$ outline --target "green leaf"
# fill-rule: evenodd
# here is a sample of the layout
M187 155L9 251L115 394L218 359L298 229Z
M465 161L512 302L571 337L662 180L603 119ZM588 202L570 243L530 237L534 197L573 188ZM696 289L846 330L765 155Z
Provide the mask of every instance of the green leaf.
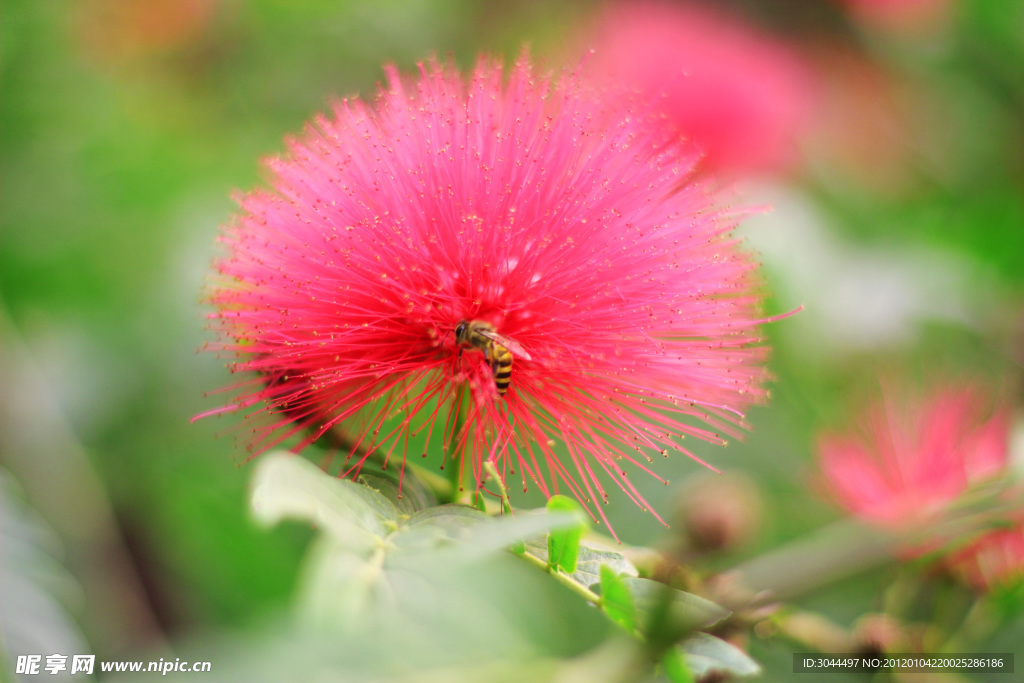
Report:
M356 481L374 489L390 501L402 514L411 515L421 510L437 505L436 495L419 480L413 476L405 476L400 490L397 482L389 476L370 472L365 472L360 474Z
M472 507L455 504L446 504L425 509L416 513L409 518L406 524L411 527L420 526L430 526L437 527L443 530L447 536L453 539L464 539L469 537L471 528L489 519L487 515Z
M612 568L606 565L600 567L600 589L601 601L600 606L608 617L630 632L634 632L637 626L636 617L636 610L631 592L624 582Z
M548 565L553 569L558 568L571 575L576 571L580 540L587 527L586 517L579 503L564 496L556 495L549 500L546 508L549 513L563 512L577 515L579 521L575 525L555 531L550 532L548 536Z
M673 683L693 683L694 678L682 652L677 648L673 648L668 651L662 659L661 664L662 671L667 679Z
M619 576L638 576L638 569L623 555L613 551L594 549L581 541L578 554L576 571L568 576L582 586L589 589L600 583L600 570L602 566L607 566L615 571ZM527 543L524 550L546 563L548 562L548 551L546 543L533 542Z
M612 570L615 574L635 577L639 574L635 566L623 555L613 551L597 550L581 544L579 550L576 571L571 574L572 578L585 587L589 587L602 581L602 570L606 567Z
M325 535L318 538L311 546L301 581L297 605L300 622L321 628L336 630L342 634L349 635L377 611L386 595L386 578L383 572L379 549L374 553L355 553L350 545L331 535Z
M404 527L389 539L396 545L405 549L411 549L406 534L417 534L416 542L422 550L432 550L430 553L419 553L414 559L409 552L401 557L395 554L394 561L431 563L442 562L457 562L462 563L476 561L485 556L520 544L523 540L537 537L547 532L555 532L578 525L578 516L570 514L560 513L531 514L523 511L514 516L491 518L468 506L449 505L430 509L414 515ZM433 550L421 542L425 533L432 533L436 533L437 544L445 548Z
M730 643L705 633L697 633L683 641L678 648L683 654L689 669L698 677L702 677L713 671L718 671L740 677L757 675L761 673L761 667L750 656Z
M335 679L377 681L452 680L442 674L426 675L432 663L451 662L466 665L487 660L493 664L504 661L516 666L540 658L574 658L592 650L618 631L606 617L552 580L550 576L503 551L468 564L420 564L398 567L385 563L381 565L317 545L303 595L299 623L313 633L334 638L325 651L332 654L342 647L346 653L330 671L341 671ZM357 660L382 675L353 675L353 663ZM510 675L500 680L524 680Z
M472 528L487 521L489 517L474 508L457 504L447 504L422 510L412 515L398 531L389 538L390 543L402 554L396 560L400 563L409 556L428 554L440 548L448 547L455 543L466 542L473 538Z
M638 628L651 642L666 644L674 643L684 636L700 629L709 627L728 617L731 613L724 608L704 598L672 588L664 584L652 580L632 577L622 577L623 581L632 594L637 613Z
M363 485L329 476L308 461L293 454L278 453L264 456L255 473L251 503L254 515L259 522L270 526L286 518L311 522L355 552L365 552L378 545L383 538L396 528L400 511L378 491Z

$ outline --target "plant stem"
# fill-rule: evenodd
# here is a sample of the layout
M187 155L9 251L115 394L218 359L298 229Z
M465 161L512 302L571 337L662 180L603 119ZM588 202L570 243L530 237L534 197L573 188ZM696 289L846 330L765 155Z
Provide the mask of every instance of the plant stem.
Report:
M736 567L741 582L755 594L770 591L771 599L785 601L818 587L889 561L897 544L896 536L853 521L841 521L814 532L807 537L790 543Z
M511 513L511 507L508 495L507 489L493 461L487 460L484 464L484 469L494 481L499 490L503 512L507 513Z
M451 439L446 446L447 477L452 486L450 502L455 503L461 503L468 502L468 496L464 490L464 469L466 465L464 449L459 449L458 445L462 439L465 426L465 414L468 407L469 393L467 387L463 386L458 390L458 394L453 403L454 417L454 422Z
M850 519L839 521L761 556L748 561L734 569L739 575L741 582L754 593L770 594L771 599L784 601L859 572L893 561L901 548L913 548L925 542L944 544L977 532L990 524L993 515L1005 514L1005 501L989 499L954 513L932 524L903 530L886 530Z

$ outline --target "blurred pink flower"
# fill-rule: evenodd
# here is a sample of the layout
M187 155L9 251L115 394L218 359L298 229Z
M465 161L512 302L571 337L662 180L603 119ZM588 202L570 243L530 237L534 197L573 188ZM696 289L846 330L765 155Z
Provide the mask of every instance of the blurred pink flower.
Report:
M687 180L693 161L673 135L624 98L598 99L569 76L553 83L522 60L506 76L500 66L481 60L468 81L452 69L433 63L421 67L418 80L403 82L392 68L374 107L357 99L343 101L288 143L289 156L268 160L274 188L241 195L241 213L223 232L224 255L216 262L210 293L218 350L238 358L231 370L258 373L235 387L236 401L210 413L240 410L269 416L253 422L253 448L263 450L307 429L300 449L342 424L355 444L346 474L356 473L372 452L405 462L411 436L469 457L479 487L485 460L549 495L565 486L600 516L608 480L647 507L627 476L626 463L648 472L652 454L683 451L674 438L687 434L718 443L741 423L743 408L765 396L754 263L729 234L735 218L715 208L705 189ZM456 327L463 321L484 321L506 338L514 359L508 391L502 396L483 352L456 344ZM471 400L458 400L465 386Z
M948 558L946 563L956 575L960 576L969 584L982 591L1018 584L1024 579L1024 527L1018 519L1016 524L1013 528L985 534L977 540Z
M978 387L949 385L925 398L900 402L890 393L866 410L853 430L843 434L827 434L821 437L818 451L826 485L839 503L854 515L869 521L893 527L904 527L932 520L972 485L1002 473L1007 462L1008 413L1001 409L994 412L986 408L993 403Z
M649 105L658 109L705 154L702 169L734 175L786 170L797 158L796 140L808 119L813 97L810 73L796 53L784 44L734 20L695 7L653 1L612 3L604 12L589 44L596 52L585 68L598 79L611 78L641 93Z

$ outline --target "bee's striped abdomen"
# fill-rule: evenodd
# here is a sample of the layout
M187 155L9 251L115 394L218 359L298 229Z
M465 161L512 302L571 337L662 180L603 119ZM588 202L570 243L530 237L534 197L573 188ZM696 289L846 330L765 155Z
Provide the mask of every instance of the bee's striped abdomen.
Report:
M492 371L498 395L503 396L506 392L510 383L513 355L504 347L492 341L490 349Z
M478 320L464 320L459 322L455 329L456 342L460 360L464 346L482 351L491 369L498 398L504 397L510 384L513 359L513 352L530 361L530 354L516 342L499 334L492 323Z

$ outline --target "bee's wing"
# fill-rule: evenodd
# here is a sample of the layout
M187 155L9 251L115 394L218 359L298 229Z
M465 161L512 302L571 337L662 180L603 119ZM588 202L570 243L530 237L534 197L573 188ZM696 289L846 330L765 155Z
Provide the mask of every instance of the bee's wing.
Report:
M517 342L509 338L494 331L477 330L479 334L505 347L516 356L526 360L531 360L530 354Z

